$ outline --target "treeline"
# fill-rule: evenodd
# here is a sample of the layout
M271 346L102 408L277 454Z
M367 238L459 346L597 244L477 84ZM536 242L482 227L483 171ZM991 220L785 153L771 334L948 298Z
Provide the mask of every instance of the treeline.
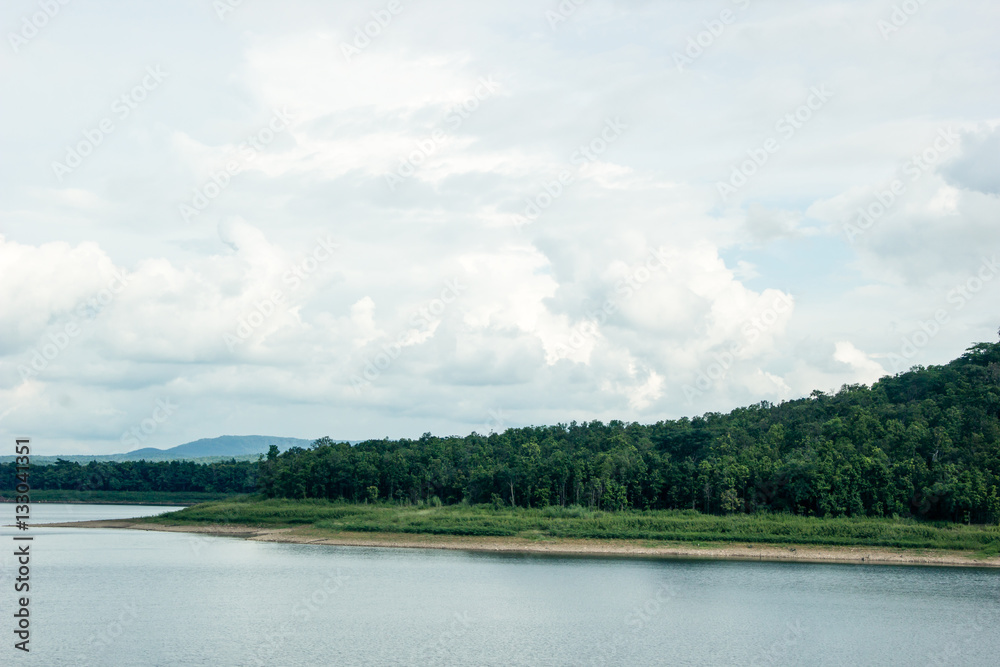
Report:
M978 344L953 362L883 378L871 387L852 384L831 395L816 391L808 398L774 405L764 402L724 414L713 413L648 425L615 421L511 429L499 434L441 438L426 434L418 440L373 440L352 446L321 438L308 449L294 448L280 455L275 447L260 465L258 489L269 497L310 498L452 504L462 502L527 507L578 505L606 510L639 509L694 509L713 514L751 513L763 510L815 516L896 516L996 524L1000 516L1000 344Z
M466 503L514 507L578 506L613 511L627 509L693 509L712 514L752 513L763 510L813 516L901 516L978 523L1000 523L1000 344L978 344L953 362L887 377L870 387L850 385L831 395L816 391L809 398L773 405L766 402L732 411L645 425L615 421L511 429L499 434L441 438L426 434L417 440L372 440L352 446L322 438L307 449L295 448L280 454L275 446L263 462L92 462L85 465L63 461L30 468L31 488L50 490L241 493L261 492L270 497L442 504ZM0 464L0 493L16 489L16 463Z
M152 462L146 461L108 462L91 462L85 465L59 459L55 464L29 467L29 482L32 489L45 490L173 492L252 493L256 491L257 462L231 460L224 462L203 464L187 461ZM0 464L0 492L14 492L17 482L15 478L17 463Z

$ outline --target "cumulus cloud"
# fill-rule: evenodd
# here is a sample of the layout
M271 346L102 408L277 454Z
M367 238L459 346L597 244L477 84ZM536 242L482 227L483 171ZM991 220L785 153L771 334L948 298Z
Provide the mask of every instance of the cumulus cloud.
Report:
M835 348L834 359L839 362L849 365L852 369L860 373L862 382L871 383L886 375L885 369L879 363L875 361L848 341L838 341Z
M991 195L1000 195L1000 127L969 132L963 136L960 156L949 164L943 171L947 180L955 186Z
M101 6L81 6L74 14L98 32L61 33L0 64L0 83L25 104L4 106L0 264L0 433L35 433L55 452L121 451L121 434L167 399L181 407L144 445L169 446L204 436L249 432L353 438L467 432L504 415L505 426L600 418L655 420L873 381L940 310L948 320L906 363L942 362L995 330L996 280L981 277L998 244L997 119L983 111L996 107L995 6L926 7L887 41L877 30L881 9L856 0L793 8L762 1L681 70L674 58L717 12L695 3L588 3L553 27L537 3L521 0L495 5L431 2L409 5L369 45L346 58L342 46L368 18L357 8L300 0L277 7L245 3L222 23L183 9L157 20L111 15ZM86 135L124 87L153 62L171 75L62 182L52 178L51 162ZM764 144L819 85L833 92L725 202L715 186ZM292 121L260 148L246 149L279 109ZM202 195L196 216L178 211Z

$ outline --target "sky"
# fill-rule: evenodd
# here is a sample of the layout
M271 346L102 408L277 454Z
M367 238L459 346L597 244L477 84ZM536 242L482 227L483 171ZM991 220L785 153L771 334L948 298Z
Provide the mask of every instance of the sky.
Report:
M0 14L0 407L0 438L31 437L39 454L106 454L229 434L352 439L483 433L519 426L616 419L646 423L792 399L954 359L975 342L997 340L1000 287L1000 4L984 1L773 1L511 0L489 3L425 0L353 2L9 0Z

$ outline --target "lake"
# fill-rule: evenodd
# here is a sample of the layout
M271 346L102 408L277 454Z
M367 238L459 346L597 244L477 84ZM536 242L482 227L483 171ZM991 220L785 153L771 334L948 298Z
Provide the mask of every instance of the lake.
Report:
M4 526L0 591L4 664L63 666L435 665L997 665L1000 646L1000 571L992 569L499 555L418 549L386 549L260 543L231 538L145 531L31 528L31 654L13 650L13 534L20 531ZM165 511L158 507L34 504L33 523L143 516ZM12 523L13 505L1 504L0 523Z

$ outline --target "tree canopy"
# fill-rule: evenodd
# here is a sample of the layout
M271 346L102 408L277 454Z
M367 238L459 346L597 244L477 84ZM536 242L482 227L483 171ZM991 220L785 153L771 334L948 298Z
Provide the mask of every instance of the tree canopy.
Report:
M353 446L321 438L308 449L294 448L260 463L258 489L269 497L457 503L462 502L528 507L574 504L603 509L691 509L720 514L766 510L813 516L907 516L993 524L1000 518L1000 344L983 343L973 346L955 361L882 378L872 386L846 385L833 394L816 391L810 397L776 404L762 402L724 414L714 413L645 425L618 421L517 428L487 435L473 433L464 437L435 437L428 433L418 439L370 440Z
M112 462L31 467L32 488L146 491L260 492L269 497L446 504L465 502L524 507L577 505L612 511L627 509L693 509L712 514L782 512L810 516L915 517L973 523L1000 523L1000 344L981 343L970 348L959 358L944 366L916 367L908 372L882 378L872 386L846 385L833 395L815 390L809 397L777 404L763 402L731 411L645 424L612 421L524 427L483 435L372 440L353 445L321 437L307 449L294 447L280 454L276 446L257 462ZM16 465L0 465L0 490L14 489Z

